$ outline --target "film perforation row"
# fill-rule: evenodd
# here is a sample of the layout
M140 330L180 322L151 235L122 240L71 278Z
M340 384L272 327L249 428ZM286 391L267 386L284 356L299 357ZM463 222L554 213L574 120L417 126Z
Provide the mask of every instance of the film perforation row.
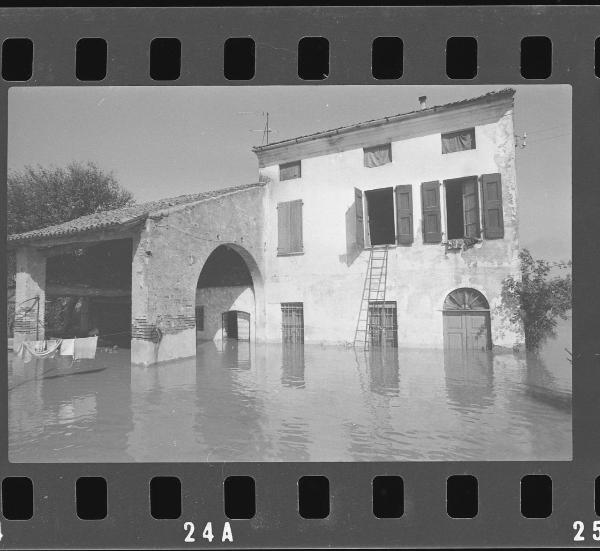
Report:
M77 479L75 486L75 510L77 517L83 520L105 520L109 513L109 485L104 477L85 476ZM479 512L478 479L473 475L459 474L448 477L446 481L446 511L449 517L460 519L475 518ZM303 519L326 519L330 514L330 483L326 476L301 476L297 483L297 512ZM552 515L553 503L552 478L546 475L533 474L523 476L520 481L520 505L521 515L526 518L547 518ZM182 514L182 487L179 478L174 476L156 476L149 481L149 515L155 519L179 519ZM228 519L252 519L256 513L256 491L254 478L248 476L228 476L223 483L223 512ZM404 516L405 486L402 476L375 476L371 481L372 497L372 514L378 518L399 518ZM6 520L31 520L34 516L34 485L29 477L7 477L2 480L2 514ZM600 517L600 476L594 480L595 514Z
M83 37L75 44L75 77L82 82L100 82L107 76L109 44L102 37ZM383 36L374 38L371 45L371 71L373 79L391 81L401 79L404 73L404 44L401 37ZM158 37L151 41L149 47L149 77L155 81L177 81L180 76L183 57L181 40L174 37ZM249 81L254 78L257 59L255 41L250 37L233 37L226 40L223 46L223 73L226 79L233 81ZM478 74L478 40L473 36L454 36L447 39L445 52L447 78L454 80L473 80ZM326 37L312 36L300 39L297 46L298 77L302 80L321 81L330 75L330 44ZM25 82L31 79L34 71L34 43L29 37L7 38L2 45L2 77L5 81ZM520 70L522 78L534 80L544 80L552 75L552 43L550 38L545 36L525 36L520 42ZM600 78L600 37L594 47L595 74Z

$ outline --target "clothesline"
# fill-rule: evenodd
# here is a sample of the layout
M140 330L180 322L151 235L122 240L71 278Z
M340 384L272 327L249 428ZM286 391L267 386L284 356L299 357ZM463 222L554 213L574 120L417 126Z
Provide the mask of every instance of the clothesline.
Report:
M15 352L20 359L27 363L34 358L43 359L52 358L58 353L62 356L72 356L74 361L81 359L94 359L96 353L98 336L91 337L70 339L57 339L38 341L25 341L20 344Z

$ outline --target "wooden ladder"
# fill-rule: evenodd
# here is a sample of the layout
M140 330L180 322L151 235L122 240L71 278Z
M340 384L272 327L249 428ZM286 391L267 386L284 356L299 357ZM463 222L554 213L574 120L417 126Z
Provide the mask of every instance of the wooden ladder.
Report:
M384 327L373 327L371 321L370 304L375 302L381 304L382 311L380 317L382 324L384 319L384 308L387 278L388 252L388 245L381 247L373 247L370 252L368 265L364 283L361 302L354 340L354 347L361 346L367 351L371 340L371 331L375 330L382 331Z

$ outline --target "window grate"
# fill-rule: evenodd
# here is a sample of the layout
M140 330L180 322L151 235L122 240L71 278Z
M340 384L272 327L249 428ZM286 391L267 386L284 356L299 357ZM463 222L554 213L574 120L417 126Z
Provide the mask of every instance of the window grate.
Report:
M371 346L391 346L398 347L397 330L397 305L395 301L369 301L368 332Z
M304 343L304 328L303 303L299 302L293 303L281 303L282 319L282 339L284 343Z

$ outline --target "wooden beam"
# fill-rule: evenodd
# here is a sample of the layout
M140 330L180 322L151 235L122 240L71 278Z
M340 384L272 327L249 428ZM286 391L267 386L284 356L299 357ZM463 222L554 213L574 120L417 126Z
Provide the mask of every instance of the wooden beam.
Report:
M67 296L90 297L131 297L131 290L115 289L105 289L90 287L82 285L70 285L48 284L46 287L46 296Z

